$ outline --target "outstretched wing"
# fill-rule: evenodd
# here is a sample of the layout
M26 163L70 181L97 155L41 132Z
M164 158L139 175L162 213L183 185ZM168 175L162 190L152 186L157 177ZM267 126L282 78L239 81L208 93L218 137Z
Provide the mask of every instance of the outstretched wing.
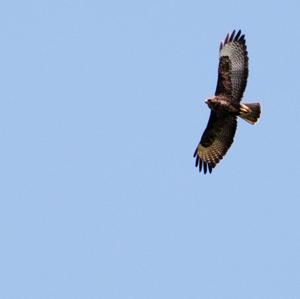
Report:
M218 71L218 80L215 95L225 95L230 97L237 102L240 102L247 84L248 72L248 58L245 37L246 36L242 35L240 29L235 36L235 32L234 30L230 36L228 33L223 43L221 41L220 48L220 55Z
M211 111L210 117L206 128L203 134L200 142L194 153L194 157L196 157L195 166L198 167L199 165L199 171L203 170L205 174L208 168L210 173L216 165L224 156L230 147L233 142L234 137L236 130L237 124L237 120L234 116L227 114L223 116L219 116L215 114L215 112Z

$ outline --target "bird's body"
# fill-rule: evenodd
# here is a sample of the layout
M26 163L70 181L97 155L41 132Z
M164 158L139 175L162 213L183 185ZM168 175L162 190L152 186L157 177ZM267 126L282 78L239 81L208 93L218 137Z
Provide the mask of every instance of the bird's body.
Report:
M206 102L211 110L213 110L217 115L222 116L225 112L226 114L230 114L233 116L238 116L239 112L239 104L229 98L225 96L219 95L221 96L216 96L211 99L208 99Z
M255 124L260 116L260 103L246 104L240 104L246 86L248 74L248 57L244 35L239 30L236 36L234 30L231 35L227 35L224 41L220 46L220 55L218 81L215 96L205 101L211 110L209 121L198 146L195 151L194 156L196 159L196 167L199 167L200 172L203 168L204 173L210 172L223 157L230 147L233 141L237 126L237 119L239 116L251 124Z

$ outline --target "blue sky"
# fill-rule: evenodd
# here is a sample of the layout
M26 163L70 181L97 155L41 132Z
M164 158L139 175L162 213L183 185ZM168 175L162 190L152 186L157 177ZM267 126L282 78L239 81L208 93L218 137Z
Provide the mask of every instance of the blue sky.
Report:
M0 8L1 63L0 114L0 282L0 299L96 298L110 299L211 298L264 298L280 299L300 298L300 194L299 190L300 160L299 122L300 100L299 68L300 38L299 4L295 1L274 2L270 1L93 1L83 0L19 1L1 1ZM199 174L194 166L193 152L207 123L209 111L203 100L213 94L216 86L219 42L233 29L242 29L246 36L250 61L250 73L244 102L261 101L263 114L258 125L253 127L240 120L234 144L228 154L211 175Z

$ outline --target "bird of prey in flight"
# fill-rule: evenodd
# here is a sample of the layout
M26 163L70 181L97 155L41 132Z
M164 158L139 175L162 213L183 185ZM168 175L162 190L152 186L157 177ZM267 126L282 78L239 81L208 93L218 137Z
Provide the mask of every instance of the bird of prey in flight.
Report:
M248 71L248 55L246 46L245 35L242 35L240 30L236 33L234 31L226 36L225 41L220 43L219 55L218 78L215 95L205 101L211 111L207 126L195 151L194 156L196 160L195 165L201 173L202 169L205 175L208 171L211 173L213 169L225 155L233 142L237 126L237 118L240 117L252 125L256 124L260 116L261 110L259 103L244 104L240 103L247 83Z

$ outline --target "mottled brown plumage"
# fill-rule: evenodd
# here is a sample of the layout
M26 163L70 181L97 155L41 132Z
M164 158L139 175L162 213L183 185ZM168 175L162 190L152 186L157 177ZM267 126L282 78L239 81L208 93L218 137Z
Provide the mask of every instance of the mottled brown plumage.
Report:
M251 124L255 124L260 116L260 103L246 104L240 104L247 83L248 71L248 55L246 46L245 37L240 30L236 35L234 30L230 35L228 33L225 39L220 45L220 55L218 71L218 78L217 85L214 97L206 101L211 111L210 117L206 128L203 134L199 144L195 151L194 156L196 159L195 167L199 167L200 172L203 168L203 173L210 172L224 156L233 142L237 126L237 117L239 116Z

